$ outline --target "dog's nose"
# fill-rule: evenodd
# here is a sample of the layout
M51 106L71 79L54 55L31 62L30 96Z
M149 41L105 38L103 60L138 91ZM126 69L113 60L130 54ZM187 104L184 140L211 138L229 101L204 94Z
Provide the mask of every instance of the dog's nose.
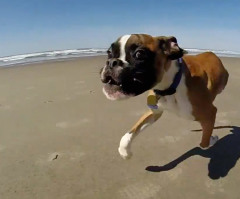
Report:
M106 63L108 67L113 68L117 66L122 66L123 64L123 63L120 59L114 58L110 59L108 59Z

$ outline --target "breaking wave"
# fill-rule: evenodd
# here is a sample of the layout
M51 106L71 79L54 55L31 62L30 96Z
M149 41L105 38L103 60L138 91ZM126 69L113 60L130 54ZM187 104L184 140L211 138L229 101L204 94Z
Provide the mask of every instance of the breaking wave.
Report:
M0 57L0 66L5 66L5 67L14 65L19 64L25 64L37 62L41 62L51 60L60 60L72 58L91 56L106 55L106 50L108 49L102 48L86 48L84 49L80 49L60 50L50 51L34 53L25 54L10 56L4 57ZM196 54L208 51L212 51L213 52L219 56L226 57L240 57L240 52L231 51L225 50L216 50L196 49L188 48L184 50L186 50L191 54Z

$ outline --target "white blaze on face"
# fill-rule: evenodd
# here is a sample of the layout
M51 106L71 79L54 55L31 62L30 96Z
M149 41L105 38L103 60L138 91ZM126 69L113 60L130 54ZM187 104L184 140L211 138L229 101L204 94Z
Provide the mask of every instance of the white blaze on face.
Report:
M108 99L113 100L118 100L125 99L131 97L131 95L124 94L119 88L119 90L112 88L108 85L105 85L103 88L103 92ZM131 36L132 35L125 35L121 37L118 42L119 44L120 55L118 59L122 61L123 63L127 64L126 57L125 47L128 40ZM102 71L101 74L101 78L103 81L106 68L107 66L105 66ZM116 86L115 87L116 89Z
M125 63L127 63L126 58L125 46L128 40L131 36L132 35L125 35L121 37L119 41L120 47L120 55L119 59Z
M127 63L126 59L126 55L125 48L127 42L131 35L125 35L121 37L119 41L120 47L120 55L119 59L123 61L123 63ZM104 66L102 71L101 74L101 79L104 79L104 74L107 66Z

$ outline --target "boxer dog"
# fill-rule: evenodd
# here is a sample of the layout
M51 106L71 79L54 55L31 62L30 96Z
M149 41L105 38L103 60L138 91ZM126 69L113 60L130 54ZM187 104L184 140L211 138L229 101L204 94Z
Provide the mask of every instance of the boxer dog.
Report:
M158 120L161 116L164 110L169 110L174 112L181 117L192 120L199 121L203 129L202 138L200 144L201 148L208 148L217 142L218 137L212 136L217 109L213 104L215 98L226 86L228 79L228 73L221 61L213 52L207 52L196 55L185 55L185 51L178 46L177 39L172 36L168 37L164 36L154 37L144 34L134 34L130 35L125 35L116 40L107 51L108 57L106 64L100 71L101 81L104 83L103 92L109 100L114 100L125 99L136 96L148 90L158 98L157 109L151 109L143 115L135 125L122 138L118 150L121 156L125 159L131 157L131 153L130 146L135 137L147 126Z

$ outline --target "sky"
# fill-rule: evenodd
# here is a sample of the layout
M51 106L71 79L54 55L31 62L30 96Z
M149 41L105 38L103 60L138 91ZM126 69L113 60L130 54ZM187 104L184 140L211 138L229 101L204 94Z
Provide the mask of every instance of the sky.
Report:
M178 40L179 46L186 48L193 48L240 51L240 0L134 0L0 0L0 57L12 55L53 50L57 50L83 48L103 48L107 47L121 35L135 33L144 33L156 36L165 35L174 35Z

